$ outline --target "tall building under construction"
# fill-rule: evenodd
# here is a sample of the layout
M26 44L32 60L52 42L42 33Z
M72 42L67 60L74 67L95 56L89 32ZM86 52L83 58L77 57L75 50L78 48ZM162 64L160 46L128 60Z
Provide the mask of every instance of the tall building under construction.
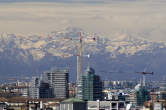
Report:
M80 77L80 80L78 88L78 92L77 94L78 98L85 100L92 101L98 100L102 100L102 81L101 81L99 76L97 75L95 75L95 70L92 68L88 67L87 71L86 69L86 74Z
M144 88L146 87L141 85L136 88L135 89L135 97L136 105L139 106L143 106L144 104L144 102L148 101L150 99L150 95L146 88Z

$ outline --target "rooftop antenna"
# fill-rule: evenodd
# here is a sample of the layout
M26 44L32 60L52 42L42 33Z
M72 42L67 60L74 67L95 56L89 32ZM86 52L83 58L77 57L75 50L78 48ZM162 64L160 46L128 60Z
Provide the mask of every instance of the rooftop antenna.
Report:
M87 55L88 61L88 66L90 69L90 54Z

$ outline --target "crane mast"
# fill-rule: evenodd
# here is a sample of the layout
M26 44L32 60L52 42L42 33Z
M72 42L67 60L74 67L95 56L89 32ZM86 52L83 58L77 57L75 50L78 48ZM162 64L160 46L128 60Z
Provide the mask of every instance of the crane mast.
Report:
M67 39L72 40L78 40L79 42L77 46L77 49L78 51L76 55L77 57L77 77L76 82L78 83L80 80L81 75L82 77L83 71L83 55L84 57L83 52L83 38L81 32L79 32L79 39L75 38L77 39L73 38L75 39L71 38L67 38ZM96 41L96 38L94 37L92 38L87 38L85 39L90 39L94 41ZM86 55L88 58L89 60L90 55ZM66 56L65 54L64 57ZM88 64L89 66L89 63Z
M145 87L146 85L146 76L145 75L149 74L153 75L153 72L135 72L143 75L143 79L142 80L141 85Z
M82 36L80 31L79 35L80 33L80 37L78 46L78 50L77 63L77 83L79 81L82 74L82 62L83 64L82 59L83 54L82 47Z

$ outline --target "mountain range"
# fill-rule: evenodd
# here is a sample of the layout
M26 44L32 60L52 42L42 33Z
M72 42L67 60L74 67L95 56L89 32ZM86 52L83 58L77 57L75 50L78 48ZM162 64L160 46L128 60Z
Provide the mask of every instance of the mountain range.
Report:
M165 67L166 63L165 55L166 57L166 42L161 42L151 41L144 38L138 35L132 35L127 33L117 35L113 37L109 36L104 37L100 35L94 33L84 32L78 28L67 28L62 31L55 31L50 33L46 36L33 35L29 36L22 36L20 35L3 33L0 37L0 76L1 80L5 78L14 77L23 77L27 76L30 77L41 74L41 73L52 68L64 69L65 68L69 69L70 73L70 80L75 82L76 76L76 58L78 50L79 36L79 32L82 31L83 43L83 54L84 74L89 61L92 67L96 70L96 74L100 75L104 80L114 80L119 79L119 80L137 79L141 77L141 75L136 73L145 71L150 72L154 72L153 76L148 75L147 77L150 79L160 79L164 76L166 69ZM86 57L90 53L90 60Z

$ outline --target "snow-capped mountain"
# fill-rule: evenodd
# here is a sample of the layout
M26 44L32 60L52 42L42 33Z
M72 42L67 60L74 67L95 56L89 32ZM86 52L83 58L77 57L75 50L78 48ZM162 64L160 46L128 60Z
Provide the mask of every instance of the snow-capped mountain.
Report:
M77 28L68 28L65 30L60 32L56 31L50 33L46 36L40 36L36 35L28 36L23 36L12 34L7 34L5 33L0 36L0 76L4 75L7 77L8 75L13 76L21 75L30 76L41 73L46 70L50 69L50 68L55 66L64 68L65 67L69 67L71 74L70 72L71 79L75 79L76 69L76 62L77 48L79 40L79 33L81 30ZM125 74L123 78L127 78L129 79L135 77L135 73L132 74L129 72L142 71L146 68L147 71L152 71L156 72L157 76L160 76L157 74L164 75L165 68L164 65L166 64L165 60L166 50L166 42L153 42L140 37L139 35L122 34L113 38L108 36L104 37L91 33L82 32L83 42L83 51L84 55L91 54L91 58L90 60L91 64L96 70L96 74L100 74L104 78L119 79L121 75ZM84 64L86 68L87 59L88 58L84 57ZM119 71L119 73L115 73L113 74L109 73L109 71ZM104 73L100 72L104 70Z

